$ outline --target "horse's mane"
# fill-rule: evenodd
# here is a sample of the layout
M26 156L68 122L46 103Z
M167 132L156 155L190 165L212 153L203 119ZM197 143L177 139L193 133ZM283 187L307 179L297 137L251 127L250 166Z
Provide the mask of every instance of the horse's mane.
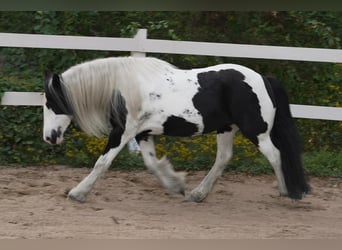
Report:
M111 129L110 122L111 116L119 122L119 118L122 107L122 99L119 95L124 96L124 100L128 111L131 115L136 116L141 105L142 97L141 95L142 81L150 81L160 76L169 68L175 67L164 61L152 58L115 57L117 58L110 58L98 59L73 66L61 74L61 81L63 90L68 106L72 111L75 121L84 132L98 137L109 134ZM126 124L118 124L123 127Z

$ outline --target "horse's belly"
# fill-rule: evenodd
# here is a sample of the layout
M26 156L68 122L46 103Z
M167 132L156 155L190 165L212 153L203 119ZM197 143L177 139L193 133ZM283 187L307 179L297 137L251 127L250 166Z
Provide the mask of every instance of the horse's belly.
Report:
M164 109L160 109L154 112L150 112L148 117L143 123L140 130L145 131L149 130L151 134L158 135L162 134L170 136L179 136L183 137L199 135L203 133L203 121L202 117L197 110L193 109L194 110L188 109L182 111L184 112L168 112Z

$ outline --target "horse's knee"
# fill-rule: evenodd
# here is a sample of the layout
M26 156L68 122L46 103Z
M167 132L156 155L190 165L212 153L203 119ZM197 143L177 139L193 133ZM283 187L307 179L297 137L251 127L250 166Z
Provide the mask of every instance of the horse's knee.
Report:
M223 166L230 161L233 155L232 151L230 149L229 151L221 152L221 153L217 158L215 164L219 165L223 165Z

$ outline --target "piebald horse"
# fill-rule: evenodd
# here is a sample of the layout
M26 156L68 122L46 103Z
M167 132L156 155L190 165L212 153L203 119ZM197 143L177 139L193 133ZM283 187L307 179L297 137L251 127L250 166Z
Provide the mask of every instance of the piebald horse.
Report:
M96 59L73 66L61 74L47 73L45 81L45 93L43 138L47 143L58 144L63 141L63 134L72 120L85 132L96 137L108 136L107 144L91 172L75 187L68 192L68 197L79 202L85 202L97 179L105 173L117 155L129 141L135 138L139 144L145 165L159 180L162 185L171 192L185 194L185 175L181 172L176 172L171 164L165 157L158 159L156 155L153 136L162 135L188 137L213 132L217 132L217 154L215 163L200 184L187 195L188 199L197 202L203 201L211 190L233 154L233 138L238 130L256 146L268 160L274 169L280 195L300 200L310 189L301 161L299 136L290 111L287 93L278 81L273 78L264 76L246 67L235 64L222 64L210 67L182 70L162 60L151 58L116 57Z

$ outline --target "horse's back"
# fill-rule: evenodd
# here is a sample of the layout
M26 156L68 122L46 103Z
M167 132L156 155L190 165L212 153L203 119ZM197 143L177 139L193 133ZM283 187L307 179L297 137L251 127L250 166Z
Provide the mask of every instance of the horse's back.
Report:
M251 124L258 125L256 133L265 130L264 119L268 122L271 118L273 108L265 107L272 103L271 102L264 84L262 76L256 72L244 66L233 64L224 64L203 68L188 70L183 70L175 68L166 70L161 78L157 81L153 83L146 83L144 103L154 119L156 124L158 120L165 127L157 131L163 130L166 134L183 136L199 134L225 130L232 124L236 124L242 127L246 126L247 119ZM183 126L187 127L190 132L186 134L174 132Z

